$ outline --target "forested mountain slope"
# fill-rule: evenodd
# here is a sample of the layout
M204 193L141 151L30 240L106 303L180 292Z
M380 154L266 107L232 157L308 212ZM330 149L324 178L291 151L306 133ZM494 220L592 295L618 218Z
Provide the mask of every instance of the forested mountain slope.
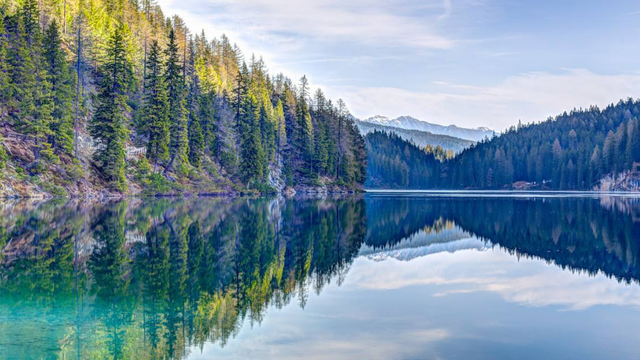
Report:
M360 188L365 179L366 157L364 143L343 102L331 103L320 90L312 94L306 76L295 82L282 75L270 75L262 59L246 56L224 36L210 40L202 33L192 33L181 18L167 17L153 0L5 0L0 7L0 177L0 196L18 196L47 194L94 195L100 192L111 194L136 193L212 193L247 191L281 191L288 187L300 190L348 190Z
M445 150L450 151L454 153L458 153L474 144L473 141L457 138L452 136L435 134L426 131L405 129L396 127L375 124L368 122L357 120L355 122L362 135L365 136L374 131L381 131L398 134L402 138L415 144L422 148L430 146L435 148L439 146Z
M403 139L398 134L384 132L376 130L365 137L368 157L367 168L367 180L365 184L366 188L377 189L422 189L436 186L439 175L439 163L434 154L428 153L423 149L414 144Z
M589 190L599 185L602 179L608 176L616 176L632 170L635 162L640 162L640 131L638 119L640 115L640 102L629 99L610 106L602 110L594 107L584 110L575 110L537 124L513 127L501 136L487 142L483 142L463 152L453 160L443 163L441 167L440 188L500 188L511 187L514 182L521 181L534 183L538 186L552 189Z
M629 99L603 109L593 107L583 110L575 110L538 123L513 127L499 137L484 141L472 146L452 159L442 162L396 136L379 133L370 134L367 140L368 149L377 153L370 153L369 180L366 186L378 188L463 189L509 189L516 188L572 190L629 190L636 191L640 189L640 102Z

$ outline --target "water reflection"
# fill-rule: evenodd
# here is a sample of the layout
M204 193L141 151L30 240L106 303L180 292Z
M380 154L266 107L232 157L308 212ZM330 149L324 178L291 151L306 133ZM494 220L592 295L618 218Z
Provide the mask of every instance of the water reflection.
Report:
M458 228L459 238L474 237L484 240L486 244L497 246L516 256L543 259L565 269L594 275L599 272L625 282L638 282L640 275L638 260L640 256L640 199L617 197L587 198L560 197L554 198L468 198L456 197L448 198L372 196L367 199L367 211L369 222L366 243L377 249L387 249L421 233L433 241L438 237L430 234L447 234ZM375 227L381 224L391 229L381 238L375 234L385 231Z
M370 195L339 199L242 199L136 200L108 203L62 202L3 202L0 207L0 358L129 359L183 359L205 347L226 347L244 328L262 324L271 308L281 309L291 304L304 309L311 293L319 294L330 284L346 284L349 289L397 289L405 285L453 283L456 287L431 294L436 297L480 291L493 291L514 302L541 306L566 301L579 310L595 304L637 304L632 295L638 294L640 243L640 200L629 198L479 198ZM602 274L633 286L615 300L611 291L593 292L593 282L575 280L575 271L591 276ZM513 256L555 265L532 276L518 277L514 274L524 266L505 259ZM403 339L411 349L436 331L439 341L457 333L443 328L410 330L422 337ZM466 265L485 263L486 272L468 273ZM397 260L410 270L409 277L401 278ZM567 288L582 299L582 305L566 293ZM438 255L456 252L466 255L453 258ZM351 266L359 261L359 268L347 279ZM551 277L563 288L545 285ZM549 290L565 291L561 300ZM298 323L313 328L312 323L297 319ZM371 265L355 259L375 260ZM319 328L312 331L326 332L331 329ZM468 255L480 252L486 257Z
M34 358L131 359L185 358L189 346L202 346L207 342L223 345L237 333L245 317L253 323L261 323L268 306L281 307L294 301L304 308L309 291L319 292L330 281L342 281L364 238L364 202L358 198L340 201L212 200L125 202L108 204L50 203L31 206L25 204L5 205L1 228L2 264L0 316L0 357Z

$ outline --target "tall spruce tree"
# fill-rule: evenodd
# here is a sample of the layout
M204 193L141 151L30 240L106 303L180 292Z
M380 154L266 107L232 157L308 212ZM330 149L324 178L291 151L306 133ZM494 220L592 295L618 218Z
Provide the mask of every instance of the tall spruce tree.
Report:
M265 158L264 150L261 143L260 122L260 108L258 100L254 96L250 94L243 100L241 115L242 120L240 125L241 151L241 157L240 168L242 179L249 187L257 185L263 181Z
M166 86L164 80L162 70L162 62L160 58L160 48L157 41L154 40L151 44L148 55L146 77L145 81L146 87L139 131L147 138L147 157L154 165L154 171L158 163L168 160L169 146L169 103Z
M313 164L314 156L314 132L311 114L309 113L308 98L308 91L309 87L307 78L304 75L300 80L300 92L297 104L297 119L299 132L297 140L298 142L299 154L304 165L302 170L308 179L314 179L316 175Z
M0 117L4 117L6 114L8 102L10 98L10 81L9 83L10 66L8 56L8 49L9 47L8 38L5 25L5 12L4 7L0 7Z
M202 122L209 119L200 117L201 113L199 107L201 104L200 84L198 75L195 70L195 44L193 40L188 41L188 52L184 72L186 75L187 95L186 99L189 116L188 121L189 160L190 164L196 168L200 167L204 155L205 143Z
M113 33L107 45L105 60L100 72L100 86L95 113L89 125L89 130L97 145L94 155L94 159L106 180L110 183L113 188L122 191L126 189L125 169L125 143L128 133L126 126L125 112L129 110L127 103L127 94L130 86L132 74L132 67L127 50L125 33L126 29L121 24Z
M172 27L169 33L167 48L165 54L166 59L164 79L165 78L169 100L169 110L170 142L169 147L170 159L164 173L172 170L172 167L177 160L179 169L183 170L188 161L188 136L186 103L185 92L185 87L181 57L174 29Z
M74 93L74 83L72 75L64 53L61 47L61 40L57 23L54 19L50 24L45 34L43 43L44 49L44 53L45 67L51 87L53 102L52 117L52 121L50 125L51 135L51 144L55 147L69 154L73 151L74 134L73 123L73 110L72 106Z

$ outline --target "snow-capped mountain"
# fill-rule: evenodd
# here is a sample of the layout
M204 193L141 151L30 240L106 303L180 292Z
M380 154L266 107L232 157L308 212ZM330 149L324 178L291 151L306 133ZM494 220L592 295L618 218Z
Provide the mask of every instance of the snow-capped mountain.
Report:
M404 116L393 119L383 116L377 115L360 121L368 123L412 130L416 130L429 132L433 134L446 135L477 142L487 138L493 137L496 133L491 129L484 127L479 127L474 129L462 128L455 125L444 126L430 123L408 116Z

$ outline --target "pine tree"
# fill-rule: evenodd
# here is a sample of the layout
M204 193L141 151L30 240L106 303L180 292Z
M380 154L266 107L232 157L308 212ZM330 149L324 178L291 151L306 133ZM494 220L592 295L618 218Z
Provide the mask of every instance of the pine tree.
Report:
M246 63L243 63L241 70L236 74L233 104L235 110L236 132L238 135L236 139L236 152L240 152L241 140L240 138L243 121L243 104L247 101L249 90L249 72Z
M0 8L0 117L4 117L6 112L10 94L10 88L9 75L11 72L8 56L8 52L9 44L7 40L8 36L5 26L5 16L4 9Z
M165 72L164 76L168 92L169 104L170 141L169 148L170 158L169 163L165 169L165 173L171 170L174 163L177 159L181 172L188 163L188 140L187 117L185 91L185 86L178 45L176 38L175 32L172 27L169 33L169 40L165 55L166 59Z
M147 62L147 76L145 80L146 88L141 121L139 130L147 139L147 157L153 163L155 168L159 162L168 160L169 135L169 104L167 92L162 72L162 62L160 58L160 49L157 41L153 41L149 50Z
M283 104L279 99L277 105L274 111L274 115L276 124L276 130L275 145L276 149L275 154L275 160L276 164L280 164L283 148L287 142L287 135Z
M51 142L53 146L69 154L73 151L74 134L73 123L73 113L72 104L74 92L73 87L74 85L70 70L63 51L61 47L61 41L58 26L54 19L47 29L43 43L44 51L45 67L51 87L53 102L51 130Z
M188 127L189 153L189 161L192 166L199 168L202 162L204 156L205 144L202 122L208 120L207 118L200 119L201 113L199 109L200 103L200 85L198 76L195 70L195 45L193 41L189 41L189 49L184 71L186 75L187 85L188 90L187 97L187 104L189 116Z
M315 177L313 164L314 154L314 133L312 119L307 103L308 93L308 80L303 76L300 81L300 92L297 104L297 108L296 112L298 116L298 124L300 132L297 140L299 141L299 152L305 165L304 170L307 174L307 178L312 179Z
M96 110L89 126L90 133L96 142L97 148L94 154L94 158L105 178L115 189L122 191L126 190L126 184L124 171L125 163L125 143L127 136L126 120L125 113L128 109L127 100L127 93L131 82L132 68L126 49L125 27L119 26L113 33L107 47L105 62L101 70L101 81L99 94L97 100Z
M8 52L9 87L7 92L8 100L7 104L9 115L13 118L18 131L27 132L35 111L35 102L34 95L36 87L36 69L30 48L27 42L27 37L24 26L24 20L23 16L10 16L7 21L8 37L10 45Z
M241 155L240 170L243 181L249 186L255 185L263 181L265 157L261 141L260 128L259 124L260 118L260 108L257 99L252 95L248 95L243 102L241 114L242 118L240 135L241 141Z

